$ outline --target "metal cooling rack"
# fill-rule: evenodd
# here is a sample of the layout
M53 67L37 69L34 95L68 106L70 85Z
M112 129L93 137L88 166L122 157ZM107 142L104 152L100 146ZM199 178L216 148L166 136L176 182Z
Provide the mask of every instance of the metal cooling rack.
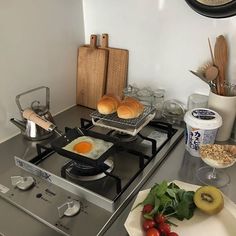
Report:
M92 121L94 125L103 127L115 130L117 130L124 133L130 134L134 136L135 135L146 125L155 117L155 108L153 107L148 106L144 106L144 110L142 114L138 117L133 119L122 119L117 116L117 113L115 113L107 115L103 115L101 114L97 111L92 112L90 115L92 117Z
M107 115L103 115L98 112L99 111L95 111L89 115L95 119L100 119L104 121L112 122L120 124L125 126L129 126L136 127L150 114L155 111L155 108L150 106L144 106L144 110L142 114L139 117L131 119L122 119L117 116L117 113L115 113Z

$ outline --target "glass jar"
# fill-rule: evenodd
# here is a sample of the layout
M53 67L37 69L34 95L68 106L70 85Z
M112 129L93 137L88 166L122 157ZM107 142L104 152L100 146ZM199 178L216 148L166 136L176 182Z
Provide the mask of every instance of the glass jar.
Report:
M137 93L139 90L139 89L131 85L128 85L123 91L124 98L125 97L137 97Z
M144 105L148 106L152 106L153 104L153 98L154 100L153 92L152 90L148 88L143 88L145 89L140 89L137 93L137 97L140 102Z
M155 118L158 119L162 117L162 113L163 107L165 96L165 90L163 89L158 89L153 92L153 105L156 109L156 113Z
M162 114L165 119L172 124L180 124L183 119L185 112L184 105L179 101L175 99L171 99L173 100L168 100L164 102L163 107L163 112Z
M188 98L188 102L187 106L188 110L190 110L196 108L207 108L208 106L208 96L200 94L191 94Z

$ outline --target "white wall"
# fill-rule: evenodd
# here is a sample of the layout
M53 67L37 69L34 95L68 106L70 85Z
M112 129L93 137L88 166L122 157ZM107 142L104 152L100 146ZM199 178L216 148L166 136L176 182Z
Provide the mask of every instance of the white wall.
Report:
M110 46L125 48L130 51L129 68L129 83L136 83L139 87L148 86L155 88L164 88L167 92L167 98L176 98L186 103L188 95L194 92L200 92L205 94L209 93L209 87L190 73L190 69L195 70L210 57L207 40L209 36L213 45L216 36L223 34L227 37L230 47L229 79L236 82L236 30L236 17L224 19L213 19L201 16L193 11L184 0L82 0L73 0L0 0L0 142L4 141L17 133L20 130L8 121L12 117L21 118L15 102L16 95L29 89L42 85L50 87L51 91L51 112L55 114L75 104L76 86L76 77L77 49L84 41L89 42L89 35L93 33L97 34L110 33Z
M84 29L82 5L82 0L19 0L0 0L0 101L0 143L19 132L19 129L9 122L10 117L21 118L15 102L15 96L20 93L42 85L49 87L51 92L51 112L55 114L75 104L76 86L77 47L84 42Z
M194 92L199 92L207 95L209 91L208 85L201 81L190 73L189 70L195 70L209 59L210 61L210 52L207 39L209 37L213 46L214 46L216 36L221 34L225 35L229 43L230 51L229 80L236 82L236 17L224 19L214 19L205 17L198 14L191 9L184 0L89 0L84 0L85 32L85 40L89 43L89 35L92 33L101 34L105 32L110 34L110 46L124 48L128 49L130 53L129 66L129 83L136 83L140 88L147 85L156 88L164 88L167 92L167 98L176 98L186 104L188 95Z

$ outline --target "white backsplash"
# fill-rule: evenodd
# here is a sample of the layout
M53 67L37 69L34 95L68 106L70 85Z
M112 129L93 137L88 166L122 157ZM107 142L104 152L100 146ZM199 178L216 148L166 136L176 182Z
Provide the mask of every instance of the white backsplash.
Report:
M110 46L115 47L119 47L128 49L130 53L129 64L129 83L134 83L140 87L149 86L153 88L162 88L166 90L167 94L167 99L178 99L185 104L189 95L193 93L200 93L208 95L209 91L209 86L190 73L189 70L195 70L204 63L211 58L208 43L208 36L213 46L218 35L223 34L227 39L229 43L230 57L228 78L236 83L236 43L236 17L221 19L208 18L198 14L190 8L184 0L98 0L84 0L85 40L89 43L89 35L92 33L98 34L107 33L110 35Z
M229 75L231 81L236 81L236 29L236 17L224 19L213 19L202 16L193 11L184 0L55 0L48 1L44 0L36 1L22 0L4 1L0 2L0 30L1 34L0 43L0 143L19 132L19 129L9 122L10 117L20 117L15 101L15 95L42 85L50 87L51 91L51 113L55 114L75 104L76 82L77 48L86 41L87 44L91 33L97 34L108 33L110 38L110 46L128 49L130 54L129 61L129 74L128 79L129 83L142 87L162 88L166 90L166 98L172 98L177 99L186 104L189 95L196 92L208 94L209 87L188 71L195 70L210 57L207 39L209 37L213 45L217 36L224 33L229 43L230 52Z

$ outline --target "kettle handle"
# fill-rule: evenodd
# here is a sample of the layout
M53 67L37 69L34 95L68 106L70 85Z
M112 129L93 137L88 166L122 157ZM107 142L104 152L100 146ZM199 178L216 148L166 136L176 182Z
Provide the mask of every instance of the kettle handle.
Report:
M23 112L23 118L24 118L33 122L44 129L48 131L52 131L56 129L56 125L49 121L45 119L44 119L33 111L34 110L29 109L25 109Z
M40 86L40 87L35 88L22 93L16 96L15 100L18 107L21 113L24 111L24 110L21 105L20 102L20 97L24 95L35 91L41 89L46 89L46 107L49 111L50 94L50 90L49 87L44 86Z

